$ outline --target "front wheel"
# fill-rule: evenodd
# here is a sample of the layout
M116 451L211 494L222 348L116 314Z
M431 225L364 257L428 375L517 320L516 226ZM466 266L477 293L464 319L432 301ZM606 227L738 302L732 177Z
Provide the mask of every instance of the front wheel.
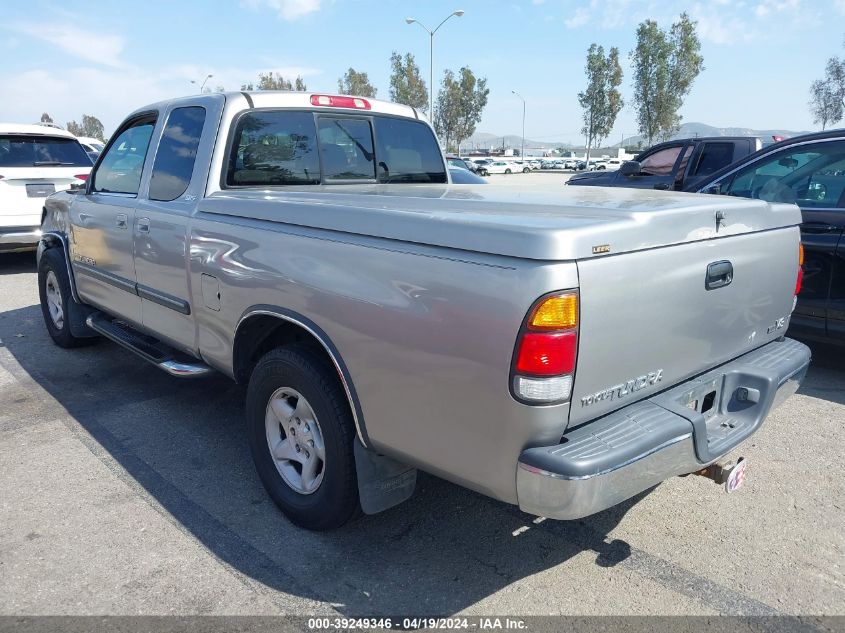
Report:
M504 173L506 174L510 174L512 173L511 169L506 169Z
M530 168L526 168L528 167L524 168L523 169L523 173L528 173L530 172Z
M354 424L347 399L334 369L318 354L306 346L297 345L272 350L258 362L250 379L247 396L247 418L250 446L258 473L270 497L290 520L301 527L313 530L327 530L342 526L356 514L359 503L353 448Z

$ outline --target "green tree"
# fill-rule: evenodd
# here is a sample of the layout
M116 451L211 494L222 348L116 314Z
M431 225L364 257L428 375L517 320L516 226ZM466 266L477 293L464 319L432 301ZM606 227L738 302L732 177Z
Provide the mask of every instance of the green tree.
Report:
M338 90L340 94L353 95L358 96L375 98L377 91L372 85L369 80L366 72L359 72L350 67L344 75L338 81Z
M456 78L452 70L446 70L436 103L434 117L434 127L447 150L460 147L461 141L471 136L475 131L476 125L480 121L482 112L487 103L489 94L486 78L477 79L469 68L463 66L460 70L460 77Z
M810 110L813 117L813 122L822 126L822 131L826 128L828 124L835 123L842 119L843 115L843 102L836 93L835 87L829 81L823 80L816 80L811 85L810 91L811 97L809 104Z
M298 91L307 91L306 85L301 76L297 76L293 82L287 79L277 72L270 71L266 73L260 73L257 84L250 83L242 84L241 90L275 90Z
M637 29L637 44L630 57L634 71L634 104L640 133L645 136L650 145L655 138L667 139L678 129L681 119L678 112L698 75L704 70L700 41L696 33L696 22L692 21L686 13L682 13L678 21L674 23L668 33L659 28L656 22L649 20L642 22Z
M46 112L42 113L40 121L43 123L52 123L54 122L51 116Z
M91 115L83 114L81 125L75 121L71 121L67 123L66 129L75 136L80 137L89 137L103 140L105 139L103 126L99 119Z
M822 130L830 123L835 123L841 120L845 114L845 57L839 58L834 56L828 59L826 66L824 79L814 81L811 85L810 111L814 118L814 123L822 123Z
M618 48L612 47L606 57L603 47L593 43L588 50L586 67L587 89L578 95L578 101L583 110L584 125L581 131L587 139L586 161L589 161L591 148L594 142L598 147L602 140L608 136L623 105L623 101L618 88L622 80L622 70L620 65Z
M412 54L408 53L403 57L395 51L390 56L391 72L389 93L391 101L413 107L427 112L429 97L426 85L420 74L420 70Z

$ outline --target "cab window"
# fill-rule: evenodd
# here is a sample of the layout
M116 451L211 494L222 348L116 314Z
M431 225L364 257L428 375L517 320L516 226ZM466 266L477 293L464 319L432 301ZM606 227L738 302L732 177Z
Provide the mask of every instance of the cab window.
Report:
M155 122L153 118L144 118L131 123L120 132L115 140L111 142L93 176L92 191L106 193L117 193L137 195L144 164Z
M380 182L395 182L446 183L447 177L440 149L434 136L426 125L417 121L386 117L375 117L374 122L377 144L378 176Z
M227 186L260 186L320 184L320 169L314 118L311 112L267 111L247 113L239 118L235 132L226 179Z
M369 120L334 117L319 117L318 122L318 137L322 162L323 178L329 180L375 180L375 160L372 133Z

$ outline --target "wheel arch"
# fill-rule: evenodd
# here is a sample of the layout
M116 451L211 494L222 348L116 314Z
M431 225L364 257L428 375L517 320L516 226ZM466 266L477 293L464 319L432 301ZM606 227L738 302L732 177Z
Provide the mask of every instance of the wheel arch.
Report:
M237 324L233 343L232 370L234 379L240 384L246 384L256 363L267 352L283 345L296 342L310 344L336 371L348 400L359 441L366 447L370 445L359 400L349 371L338 349L327 334L311 320L295 312L274 306L258 305L245 310Z
M73 270L71 265L70 254L67 237L62 231L48 231L43 233L39 242L37 249L37 260L39 261L44 251L48 249L55 248L61 249L67 270L72 297L79 304L83 303L78 294Z

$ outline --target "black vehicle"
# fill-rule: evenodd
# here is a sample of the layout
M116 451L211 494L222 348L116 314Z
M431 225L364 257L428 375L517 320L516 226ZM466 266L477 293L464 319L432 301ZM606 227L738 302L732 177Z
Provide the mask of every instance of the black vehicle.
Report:
M488 181L475 174L468 170L450 165L449 167L449 171L451 178L453 184L488 184Z
M672 190L684 190L712 174L760 149L763 141L753 137L703 137L675 140L655 145L638 155L634 161L627 161L617 170L597 170L575 175L567 181L567 185L607 186ZM579 163L578 170L587 168Z
M796 203L802 211L801 239L804 246L803 280L796 308L791 319L789 334L796 337L845 345L845 128L795 137L769 146L685 189L689 191L754 198L775 202Z
M478 172L478 165L477 165L471 161L460 158L459 157L447 156L446 159L447 164L451 167L456 167L460 168L476 173Z

